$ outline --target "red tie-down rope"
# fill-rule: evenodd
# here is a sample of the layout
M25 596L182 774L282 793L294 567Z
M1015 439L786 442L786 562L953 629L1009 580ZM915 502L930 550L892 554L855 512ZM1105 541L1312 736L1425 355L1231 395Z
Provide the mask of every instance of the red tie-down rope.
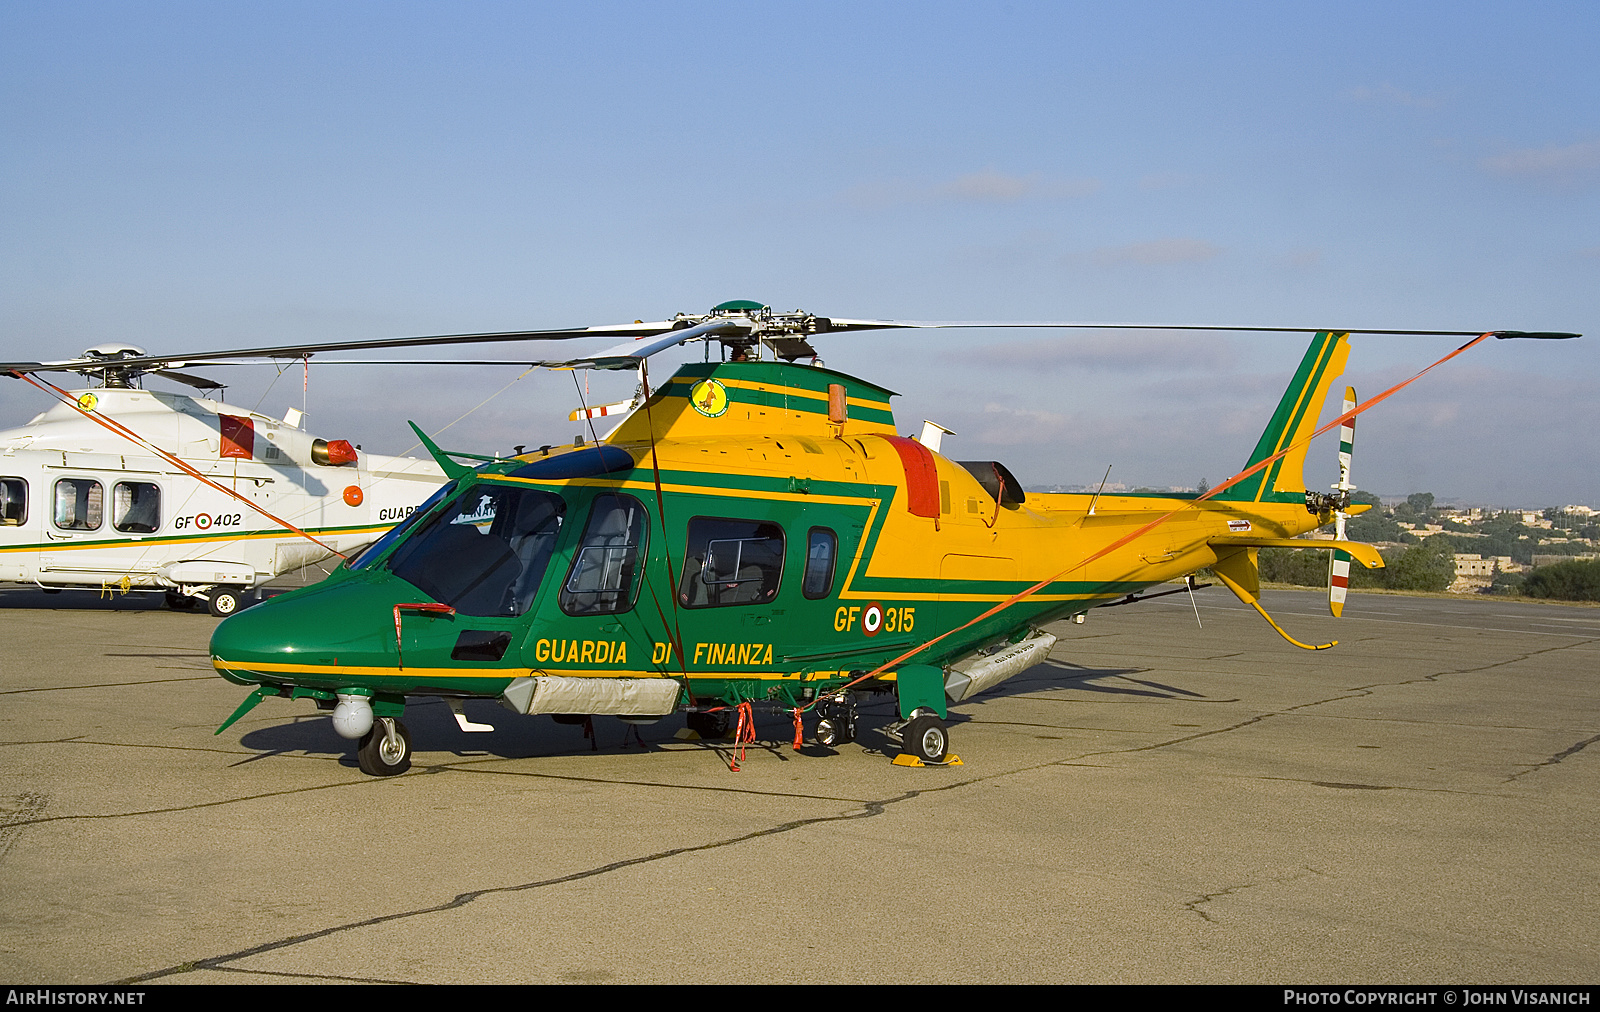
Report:
M51 393L86 417L154 454L208 486L244 503L247 507L275 523L316 544L340 558L346 558L345 555L296 526L271 513L252 500L210 479L176 456L153 444L119 422L83 407L66 391L46 381L38 381L30 375L13 371L10 375L24 380L37 388Z
M741 764L746 756L746 746L755 743L755 724L752 704L748 701L738 703L736 708L737 722L734 740L734 750L730 757L729 766L731 772L741 772Z
M1268 467L1320 435L1340 426L1408 386L1428 372L1493 336L1495 332L1486 332L1449 353L1412 376L1340 415L1307 436L1230 478L1180 507L1163 515L1051 576L1011 596L971 620L912 649L845 684L835 691L842 692L859 683L874 678L922 652L940 641L966 629L1035 594L1074 571L1126 545L1172 518ZM814 707L819 700L814 700L802 709Z

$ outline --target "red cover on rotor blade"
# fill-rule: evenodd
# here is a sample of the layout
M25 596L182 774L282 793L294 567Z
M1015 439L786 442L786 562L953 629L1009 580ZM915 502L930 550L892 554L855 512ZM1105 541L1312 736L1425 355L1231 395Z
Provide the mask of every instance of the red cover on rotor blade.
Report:
M221 439L219 458L236 458L248 460L253 458L254 430L251 418L219 414Z

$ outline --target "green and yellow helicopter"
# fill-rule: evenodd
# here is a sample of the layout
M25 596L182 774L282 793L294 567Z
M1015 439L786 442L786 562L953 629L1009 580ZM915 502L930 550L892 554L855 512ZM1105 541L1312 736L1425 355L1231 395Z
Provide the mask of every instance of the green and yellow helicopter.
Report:
M812 363L817 335L906 327L997 326L832 319L732 301L703 314L617 327L343 343L341 349L613 335L631 340L597 355L534 363L559 368L637 369L642 383L633 402L578 412L625 411L625 419L604 438L496 459L446 452L422 436L450 479L395 528L317 585L273 598L220 623L209 648L218 674L253 691L217 734L267 697L311 698L358 747L360 769L382 777L407 770L413 745L401 717L409 697L443 697L464 731L489 729L466 720L462 699L495 699L518 714L547 714L570 724L604 713L640 724L681 712L699 734L749 740L756 710L793 716L797 748L809 713L814 741L830 746L854 739L859 693L894 692L900 719L886 728L906 764L950 762L947 708L1044 659L1056 639L1041 628L1206 568L1258 611L1258 548L1331 549L1370 568L1383 563L1370 545L1296 537L1366 508L1349 503L1348 472L1331 494L1306 490L1301 467L1325 398L1348 358L1348 333L1462 334L1443 331L1315 331L1308 328L1177 327L1172 329L1311 331L1311 344L1242 473L1203 494L1028 494L999 461L954 461L940 454L937 427L907 438L896 425L887 388ZM692 340L720 346L718 359L685 365L658 387L649 385L649 356ZM1476 331L1453 356L1487 337L1577 336ZM307 355L328 345L234 353ZM1366 405L1349 404L1336 422L1349 423ZM1003 326L1118 326L1050 323Z

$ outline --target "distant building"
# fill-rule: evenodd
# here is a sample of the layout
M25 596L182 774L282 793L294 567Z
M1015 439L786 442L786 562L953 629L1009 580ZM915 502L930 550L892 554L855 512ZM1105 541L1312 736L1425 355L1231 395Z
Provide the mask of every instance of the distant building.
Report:
M1600 553L1590 552L1570 555L1538 554L1532 555L1532 568L1549 565L1572 560L1589 560L1600 559Z
M1456 577L1448 589L1451 593L1478 593L1486 591L1492 584L1497 573L1520 571L1523 567L1513 562L1510 556L1497 556L1485 557L1479 554L1459 553L1455 555Z

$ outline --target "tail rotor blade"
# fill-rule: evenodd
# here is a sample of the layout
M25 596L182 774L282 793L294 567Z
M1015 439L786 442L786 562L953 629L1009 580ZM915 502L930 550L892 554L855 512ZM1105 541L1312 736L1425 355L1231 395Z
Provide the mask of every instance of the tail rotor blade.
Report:
M1331 613L1335 618L1341 617L1348 590L1351 555L1335 548L1330 561L1329 584L1329 605ZM1334 487L1342 497L1354 488L1350 480L1355 423L1355 419L1351 418L1340 427L1339 467L1339 482ZM1349 514L1340 509L1336 514L1336 540L1346 541L1346 524ZM1354 387L1346 386L1341 414L1349 414L1357 405Z

